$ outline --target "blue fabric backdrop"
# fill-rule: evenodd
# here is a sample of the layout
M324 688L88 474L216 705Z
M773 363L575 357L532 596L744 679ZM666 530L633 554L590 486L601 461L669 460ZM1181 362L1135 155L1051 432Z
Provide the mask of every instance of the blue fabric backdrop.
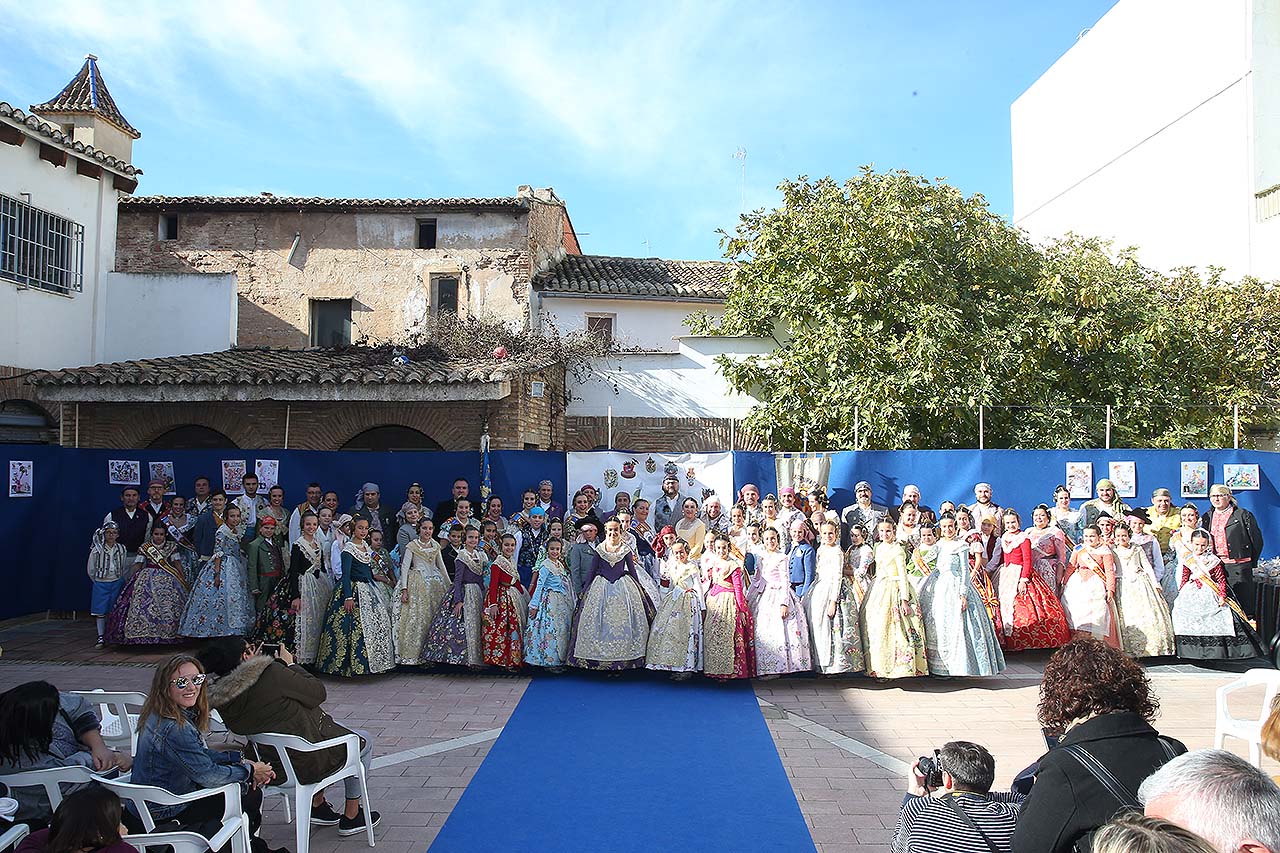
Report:
M0 541L6 544L0 574L4 582L0 619L45 610L86 610L90 585L84 570L91 534L107 511L118 504L120 487L108 484L107 465L109 459L139 460L145 483L148 462L173 461L178 492L189 496L195 476L206 474L220 487L221 459L245 459L251 469L256 458L278 459L287 505L294 506L304 498L306 484L314 480L339 491L343 510L353 505L356 491L366 479L380 483L386 502L399 506L410 482L421 482L428 506L448 497L455 476L468 477L474 494L479 494L479 452L464 452L178 451L78 449L21 445L6 447L6 459L34 461L34 497L8 499L6 490L0 494ZM1064 480L1067 461L1092 461L1095 481L1106 474L1108 461L1135 461L1139 496L1128 502L1147 506L1152 489L1163 486L1179 495L1180 461L1208 461L1211 482L1221 482L1223 463L1256 463L1260 466L1261 490L1237 492L1240 504L1256 513L1266 541L1265 556L1280 554L1280 500L1280 454L1254 451L1214 450L996 451L867 451L834 453L828 485L837 509L852 502L852 486L862 478L872 482L877 502L888 503L900 497L902 486L913 482L921 488L925 502L935 508L942 500L971 501L974 482L991 481L996 502L1025 512L1041 501L1050 502L1053 487ZM510 515L519 506L520 492L546 478L554 482L557 500L565 501L565 453L549 451L496 451L491 454L493 487ZM751 481L766 494L778 489L773 453L737 451L734 455L735 489ZM1203 511L1208 499L1193 500Z

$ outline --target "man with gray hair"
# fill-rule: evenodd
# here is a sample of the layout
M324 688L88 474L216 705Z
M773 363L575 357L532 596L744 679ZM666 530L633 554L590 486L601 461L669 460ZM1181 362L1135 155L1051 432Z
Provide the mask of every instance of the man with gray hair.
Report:
M908 774L907 787L892 845L893 853L1008 853L1011 849L1020 806L1024 798L1021 794L990 791L995 775L995 760L988 750L976 743L953 740L938 750L930 768L921 768L920 761L912 765Z
M1164 818L1203 837L1221 853L1280 853L1280 788L1263 771L1230 752L1214 749L1204 749L1186 753L1164 765L1141 784L1138 794L1148 816Z

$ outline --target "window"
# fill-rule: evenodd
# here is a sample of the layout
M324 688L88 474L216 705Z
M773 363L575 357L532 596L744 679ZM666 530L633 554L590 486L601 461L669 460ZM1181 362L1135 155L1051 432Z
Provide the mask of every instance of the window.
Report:
M612 344L614 329L614 315L587 315L586 320L586 326L588 333L597 337L606 345Z
M431 280L432 298L434 313L439 314L452 313L456 315L459 311L459 282L457 276L433 276Z
M433 218L429 219L421 219L417 220L417 248L422 249L435 249L437 244L437 220Z
M159 239L162 241L172 241L178 239L179 227L178 214L161 214L159 222Z
M83 278L84 229L82 225L8 196L0 195L0 277L14 281L21 285L64 294L82 290Z
M311 300L311 330L310 343L314 346L331 347L351 344L351 326L352 300Z

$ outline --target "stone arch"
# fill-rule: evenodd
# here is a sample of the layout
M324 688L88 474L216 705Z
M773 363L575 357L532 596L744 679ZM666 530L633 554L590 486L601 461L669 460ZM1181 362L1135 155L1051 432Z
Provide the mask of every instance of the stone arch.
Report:
M422 431L398 424L385 424L366 429L349 438L339 449L344 450L375 451L387 452L415 450L443 450L442 445Z
M147 447L151 449L238 449L238 445L229 437L223 433L210 427L194 424L187 424L170 428L153 438Z
M31 400L19 399L7 399L0 403L0 443L43 444L58 444L57 420L45 409Z

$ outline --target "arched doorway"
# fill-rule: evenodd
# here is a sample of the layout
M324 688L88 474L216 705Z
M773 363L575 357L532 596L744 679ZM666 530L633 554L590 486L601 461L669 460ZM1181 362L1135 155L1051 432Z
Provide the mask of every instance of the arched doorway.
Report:
M340 449L345 450L373 451L443 450L442 446L420 431L407 427L395 425L386 425L365 430L349 439Z
M165 431L147 446L152 449L237 449L237 445L223 433L208 427L197 425L185 425Z
M50 417L37 405L28 401L14 399L0 403L0 443L25 444L49 444L58 443L57 431Z

